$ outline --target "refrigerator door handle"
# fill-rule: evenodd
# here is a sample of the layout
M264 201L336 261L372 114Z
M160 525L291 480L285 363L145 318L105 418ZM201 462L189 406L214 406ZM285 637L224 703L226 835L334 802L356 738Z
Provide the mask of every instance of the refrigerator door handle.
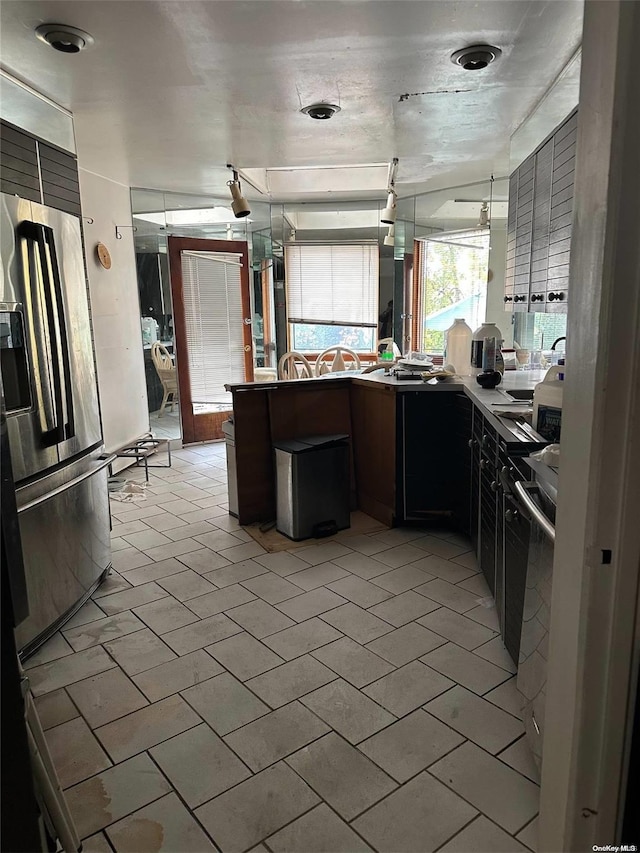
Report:
M55 330L57 364L55 370L58 386L58 394L61 404L60 412L63 419L56 424L60 435L59 442L75 436L69 351L62 288L53 229L40 223L38 227L41 233L39 241L43 269L46 273L46 289L50 322Z
M116 458L116 454L112 454L105 458L101 458L98 463L80 475L31 501L19 507L18 512L19 515L37 506L86 480L113 463Z

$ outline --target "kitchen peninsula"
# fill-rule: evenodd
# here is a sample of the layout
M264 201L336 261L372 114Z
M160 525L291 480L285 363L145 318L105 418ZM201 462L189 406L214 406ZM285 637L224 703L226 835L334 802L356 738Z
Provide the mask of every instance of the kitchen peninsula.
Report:
M272 442L307 435L349 434L351 438L351 505L390 526L412 522L445 522L473 536L470 522L472 478L481 465L480 448L490 446L508 456L523 456L547 443L530 429L526 431L514 421L498 417L494 405L513 402L508 392L527 398L545 373L541 371L507 373L498 389L482 390L471 376L445 382L403 381L382 373L277 382L228 385L233 395L239 522L245 524L275 519L275 483Z

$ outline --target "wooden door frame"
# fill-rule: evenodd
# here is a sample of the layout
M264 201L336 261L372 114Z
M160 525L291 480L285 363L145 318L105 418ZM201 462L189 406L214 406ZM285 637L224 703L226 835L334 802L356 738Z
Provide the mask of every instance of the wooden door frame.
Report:
M240 254L242 265L240 271L241 300L243 317L251 320L250 280L249 273L248 245L246 241L213 240L175 236L169 236L167 240L174 323L174 346L179 392L179 401L182 424L183 440L184 444L222 438L221 423L228 418L226 412L195 416L193 412L189 368L181 257L182 251L234 254ZM254 377L252 335L251 323L244 322L243 327L245 381L252 382Z

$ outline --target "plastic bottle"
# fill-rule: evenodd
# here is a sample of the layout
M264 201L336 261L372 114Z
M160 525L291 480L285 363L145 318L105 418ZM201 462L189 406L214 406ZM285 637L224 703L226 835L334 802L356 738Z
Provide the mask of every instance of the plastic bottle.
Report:
M452 326L447 329L445 333L445 353L444 362L453 365L457 374L463 376L470 375L470 353L472 334L472 330L466 323L465 318L456 318Z
M542 381L535 386L533 402L533 425L537 432L552 443L559 443L560 439L564 380L564 359L560 359L559 364L550 368Z
M482 363L483 372L495 371L496 367L496 341L495 337L485 337L483 344Z
M473 334L471 344L471 375L476 375L482 372L482 359L484 343L484 338L495 338L498 342L504 339L501 332L495 323L484 322Z

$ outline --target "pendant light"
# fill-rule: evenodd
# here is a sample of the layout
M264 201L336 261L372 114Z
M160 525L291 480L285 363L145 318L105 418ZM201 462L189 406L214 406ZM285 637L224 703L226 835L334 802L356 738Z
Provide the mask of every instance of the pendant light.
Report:
M397 211L396 202L397 195L395 191L395 179L398 163L398 158L393 158L389 166L388 181L388 195L385 209L381 213L381 224L393 225L395 223Z
M387 235L384 238L383 242L385 246L395 246L395 226L392 224L389 226Z
M231 206L233 212L236 218L242 218L248 216L251 211L248 203L242 194L238 172L233 165L227 163L227 168L231 169L233 174L233 179L227 182L233 200Z

